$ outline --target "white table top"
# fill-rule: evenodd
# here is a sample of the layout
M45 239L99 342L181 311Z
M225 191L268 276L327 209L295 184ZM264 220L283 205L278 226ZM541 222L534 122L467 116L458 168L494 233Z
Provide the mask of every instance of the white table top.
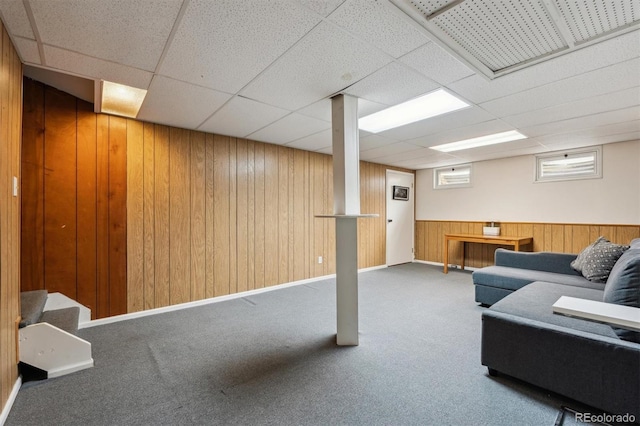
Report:
M633 307L565 296L561 296L553 305L553 312L559 314L581 318L594 321L606 323L617 327L636 331L640 331L640 308Z

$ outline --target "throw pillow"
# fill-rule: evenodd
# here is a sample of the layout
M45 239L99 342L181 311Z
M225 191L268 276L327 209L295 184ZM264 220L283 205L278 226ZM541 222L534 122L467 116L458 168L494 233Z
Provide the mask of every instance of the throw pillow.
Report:
M640 248L632 248L624 253L612 269L604 289L603 302L616 304L640 308ZM624 329L614 328L614 330L620 338L640 343L640 332L636 332Z
M575 260L571 262L570 266L577 272L582 272L582 266L584 262L584 259L587 253L591 251L594 245L606 239L602 236L601 236L589 245L579 253Z
M606 281L612 269L618 260L629 247L612 243L605 239L596 241L590 251L585 254L582 265L582 275L590 281L602 283Z

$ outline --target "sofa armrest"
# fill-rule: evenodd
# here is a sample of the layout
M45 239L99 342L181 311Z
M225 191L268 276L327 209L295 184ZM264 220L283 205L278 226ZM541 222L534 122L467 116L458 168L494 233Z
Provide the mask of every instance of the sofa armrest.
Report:
M550 252L519 252L498 248L495 252L495 266L501 266L550 272L574 275L581 275L570 267L570 263L576 259L577 255L573 254Z

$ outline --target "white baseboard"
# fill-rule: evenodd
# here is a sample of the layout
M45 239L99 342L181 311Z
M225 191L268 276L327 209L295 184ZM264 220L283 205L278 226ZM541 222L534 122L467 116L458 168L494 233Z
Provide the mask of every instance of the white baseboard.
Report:
M437 266L443 267L445 265L444 264L440 262L436 262L420 260L414 260L414 263L419 263ZM474 271L479 269L481 268L465 266L465 271ZM450 265L448 270L458 270L460 266L456 265Z
M113 316L79 324L80 329L103 325L138 318L195 307L241 298L262 293L314 282L332 278L336 278L334 273L329 275L321 276L267 287L258 289L205 299L142 311ZM381 265L358 270L359 273L385 268L388 265Z
M4 406L0 415L0 426L4 425L7 419L17 395L22 383L22 379L19 375L14 385L7 401Z

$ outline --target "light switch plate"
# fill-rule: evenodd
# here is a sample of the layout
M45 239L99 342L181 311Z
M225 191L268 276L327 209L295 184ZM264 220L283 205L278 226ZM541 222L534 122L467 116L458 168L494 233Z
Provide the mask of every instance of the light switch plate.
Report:
M13 196L16 197L18 196L18 179L15 175L13 178Z

